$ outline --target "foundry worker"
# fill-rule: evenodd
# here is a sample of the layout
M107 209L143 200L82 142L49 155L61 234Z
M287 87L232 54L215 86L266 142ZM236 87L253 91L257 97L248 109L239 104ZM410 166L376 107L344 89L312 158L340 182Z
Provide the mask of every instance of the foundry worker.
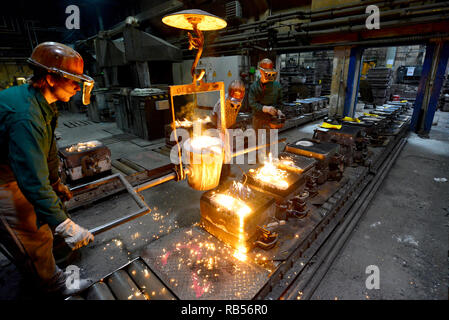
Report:
M57 109L55 102L59 101L68 102L80 89L80 83L83 83L83 100L88 103L94 80L83 74L83 59L76 51L65 45L53 42L47 42L37 45L28 61L33 71L33 75L28 84L12 87L0 92L0 249L17 267L27 279L33 280L44 292L66 295L73 293L65 284L66 276L56 265L52 251L53 243L53 233L62 237L73 250L88 244L93 238L92 234L69 219L62 201L67 200L72 196L69 189L61 183L58 174L58 158L54 131L57 123ZM80 285L85 285L86 281L82 280Z
M266 138L266 143L270 142L269 124L272 117L281 116L283 115L281 111L275 107L280 105L282 100L282 89L279 82L275 81L277 73L271 60L266 58L259 62L260 78L253 82L249 90L248 102L253 112L253 127L256 131L256 135L260 129L265 130Z
M228 86L228 90L225 96L225 106L224 111L225 117L225 121L224 121L226 129L233 129L235 125L238 113L242 105L243 100L245 95L245 85L241 80L237 79L232 81ZM221 119L220 100L218 100L213 109L212 120L216 125L217 129L221 129ZM225 178L230 175L230 154L231 150L228 148L226 153L227 157L226 157L222 168L221 177L221 181L224 181ZM225 146L230 147L230 139L233 137L228 135L226 138L228 142Z

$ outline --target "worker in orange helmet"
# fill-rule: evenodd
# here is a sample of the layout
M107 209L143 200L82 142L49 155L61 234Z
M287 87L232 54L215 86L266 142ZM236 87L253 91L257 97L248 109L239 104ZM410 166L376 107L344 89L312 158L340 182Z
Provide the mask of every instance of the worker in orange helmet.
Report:
M225 96L225 128L229 129L232 128L235 124L238 113L242 105L243 100L245 95L245 85L241 80L237 79L232 81L229 85L227 94ZM221 126L221 120L220 101L218 100L213 109L213 113L212 118L216 124L219 129Z
M228 87L228 91L225 97L225 106L224 110L225 118L224 125L225 129L233 129L235 125L238 113L242 105L245 94L245 85L242 80L236 79L231 82ZM231 175L231 171L230 162L231 161L230 154L231 153L230 146L230 138L227 132L226 134L226 138L224 138L227 142L225 144L226 148L224 164L223 164L220 178L222 182L229 176ZM222 128L221 127L221 117L220 100L218 100L213 109L212 119L215 123L218 129Z
M33 280L42 291L63 296L72 294L78 288L67 288L66 283L66 274L56 266L52 250L53 244L53 234L61 236L73 250L77 249L93 241L93 235L87 230L79 226L69 218L63 202L73 197L70 191L59 179L58 170L59 162L54 132L57 124L57 109L55 102L60 101L67 102L83 87L83 103L87 105L94 82L89 76L83 74L84 63L80 54L68 46L55 42L47 42L37 45L28 61L33 71L33 75L28 84L12 87L0 92L0 251L13 262L26 278ZM89 283L81 280L79 290Z
M265 130L266 138L266 143L270 143L270 134L269 130L270 128L269 124L273 116L274 117L283 116L283 113L278 108L282 102L282 89L280 83L276 80L277 72L274 68L273 62L270 59L266 58L260 61L259 64L260 78L253 82L249 90L248 102L253 111L253 127L256 131L261 130Z

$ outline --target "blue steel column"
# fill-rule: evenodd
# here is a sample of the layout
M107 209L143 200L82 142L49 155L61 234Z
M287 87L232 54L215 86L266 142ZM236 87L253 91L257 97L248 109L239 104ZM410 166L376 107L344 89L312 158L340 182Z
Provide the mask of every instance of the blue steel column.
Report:
M429 75L431 70L433 57L435 50L435 43L427 43L426 47L426 51L425 58L422 70L421 77L415 102L414 107L413 113L410 125L410 130L415 131L419 128L419 124L421 117L421 112L424 99L425 98Z
M429 133L432 125L435 112L436 111L443 81L444 81L445 71L447 67L449 55L449 42L447 41L438 47L440 48L434 58L439 59L436 74L433 82L433 86L432 91L427 110L425 117L424 126L424 133Z
M350 49L350 59L348 69L344 106L343 116L348 116L353 117L356 109L358 98L358 94L360 78L360 74L362 65L361 61L362 53L363 48L355 47Z

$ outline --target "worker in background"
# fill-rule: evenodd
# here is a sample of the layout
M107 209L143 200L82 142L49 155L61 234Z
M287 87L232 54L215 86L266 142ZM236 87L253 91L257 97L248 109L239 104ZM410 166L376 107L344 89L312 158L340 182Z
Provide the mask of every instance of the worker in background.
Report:
M70 190L60 180L58 174L59 162L54 132L57 124L57 109L55 102L59 101L68 102L80 89L80 83L84 84L83 93L88 96L93 85L93 79L83 74L84 61L76 51L65 45L53 42L47 42L37 45L28 61L33 71L33 75L28 84L12 87L0 92L0 249L17 267L23 274L25 278L30 280L46 293L61 295L68 295L74 293L74 289L66 288L66 274L56 266L52 251L53 243L53 233L62 237L68 245L74 250L86 245L95 238L90 232L74 223L67 215L63 201L72 198ZM89 283L85 280L80 280L81 289ZM88 82L89 90L83 82Z
M266 144L270 143L270 129L269 124L273 116L274 117L283 116L282 112L277 107L281 104L282 98L282 90L279 82L275 81L277 74L272 61L268 57L259 62L260 79L258 79L250 86L248 99L249 105L252 109L253 113L253 127L256 131L256 135L261 130L265 130L266 138ZM267 152L270 148L266 148Z
M228 85L228 90L225 96L225 119L224 123L226 129L233 129L235 125L238 113L242 105L243 100L245 95L245 87L244 83L240 80L234 80ZM226 153L227 157L225 158L225 162L222 167L221 177L221 181L224 181L230 174L230 154L232 150L229 148ZM220 100L218 100L213 109L212 120L216 125L217 129L221 129L221 119ZM227 136L226 138L228 142L226 146L230 147L230 136Z

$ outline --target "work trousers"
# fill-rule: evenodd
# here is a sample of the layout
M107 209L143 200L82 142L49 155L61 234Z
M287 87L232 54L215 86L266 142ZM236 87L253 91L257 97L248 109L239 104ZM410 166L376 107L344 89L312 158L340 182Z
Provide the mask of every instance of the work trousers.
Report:
M56 266L52 250L53 248L53 234L47 223L37 228L37 217L32 205L25 197L20 190L16 182L12 182L0 186L0 249L16 266L26 279L33 281L33 284L38 286L43 290L47 292L59 291L65 284L66 275Z

